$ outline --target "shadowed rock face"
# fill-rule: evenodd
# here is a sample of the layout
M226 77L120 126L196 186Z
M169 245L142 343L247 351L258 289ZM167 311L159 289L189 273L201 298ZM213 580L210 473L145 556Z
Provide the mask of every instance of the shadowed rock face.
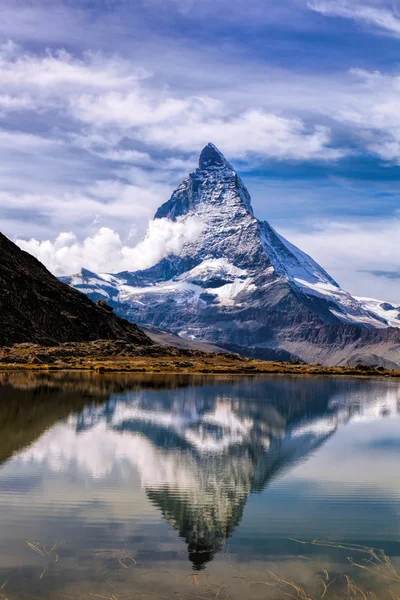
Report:
M22 250L0 233L0 345L5 346L25 342L49 344L107 339L112 340L122 338L141 345L152 345L151 340L135 325L113 314L106 308L94 304L88 297L64 284L55 277L35 258Z
M213 144L208 144L202 151L199 158L199 169L205 169L211 167L223 167L228 164L226 160L222 154Z

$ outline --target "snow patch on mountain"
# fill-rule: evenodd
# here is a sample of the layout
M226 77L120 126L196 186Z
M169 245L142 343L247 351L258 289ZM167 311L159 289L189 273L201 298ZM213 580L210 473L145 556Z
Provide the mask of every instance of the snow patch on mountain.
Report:
M299 279L306 281L311 284L328 284L334 288L339 289L339 285L333 280L325 270L321 267L309 256L296 247L276 232L266 221L261 224L261 239L266 254L270 259L277 274L290 279L295 280Z
M371 313L376 314L380 318L388 323L391 327L395 327L400 328L400 306L396 305L383 301L375 299L362 297L357 297L356 299L363 307L363 308Z
M247 276L248 272L247 270L239 268L229 262L224 258L210 258L212 259L205 260L201 263L189 271L185 276L188 281L190 278L202 281L207 281L214 277L223 278L228 276L235 277L240 277Z
M305 290L305 292L332 302L336 307L329 310L342 321L351 324L363 324L379 328L384 328L388 326L388 322L385 318L385 315L374 310L369 306L360 302L346 291L331 284L322 282L314 283L296 278L295 280L297 285Z

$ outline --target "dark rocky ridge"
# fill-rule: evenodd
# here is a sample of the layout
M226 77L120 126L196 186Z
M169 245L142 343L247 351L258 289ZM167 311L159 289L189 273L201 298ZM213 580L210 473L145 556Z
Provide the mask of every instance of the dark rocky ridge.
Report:
M115 315L106 308L96 305L85 295L62 283L54 276L35 258L21 249L0 233L0 346L6 346L18 343L28 342L46 345L68 342L82 342L101 339L108 340L122 339L143 346L150 346L154 343L135 325Z

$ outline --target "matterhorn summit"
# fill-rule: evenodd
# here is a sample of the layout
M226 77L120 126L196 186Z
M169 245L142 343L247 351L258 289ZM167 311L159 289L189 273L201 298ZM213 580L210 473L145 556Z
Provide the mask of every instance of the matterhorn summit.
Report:
M88 294L93 300L106 299L120 315L132 321L166 330L190 340L208 342L253 356L281 359L297 358L329 364L364 362L383 366L400 362L400 330L392 327L400 313L385 318L384 303L365 302L344 291L330 275L309 256L282 237L266 222L259 221L253 213L250 194L233 167L211 142L201 152L197 169L177 187L170 199L157 210L154 218L182 222L196 221L198 234L185 243L178 254L170 254L148 270L113 274L96 274L86 271L62 280Z

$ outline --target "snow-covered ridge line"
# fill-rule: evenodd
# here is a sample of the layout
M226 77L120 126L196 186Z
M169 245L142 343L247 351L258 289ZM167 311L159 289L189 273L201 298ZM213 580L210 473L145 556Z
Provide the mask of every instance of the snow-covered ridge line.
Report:
M394 305L391 303L375 299L362 297L356 297L356 299L364 308L364 309L376 314L378 316L386 321L391 327L395 327L400 328L400 305Z

